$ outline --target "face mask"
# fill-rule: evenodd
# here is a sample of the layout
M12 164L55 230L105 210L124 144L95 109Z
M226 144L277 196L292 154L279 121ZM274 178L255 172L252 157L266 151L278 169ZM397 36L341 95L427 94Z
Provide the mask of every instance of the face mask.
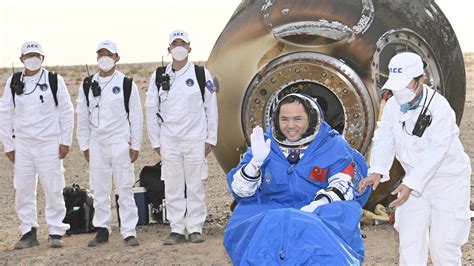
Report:
M24 60L24 64L25 68L31 71L35 71L41 68L42 64L42 59L41 59L38 57L32 57Z
M110 71L115 65L115 60L108 56L101 56L97 61L100 69L105 72Z
M393 91L393 94L398 104L401 105L405 104L411 101L415 98L416 95L417 94L410 89L406 88L404 90L398 91Z
M419 107L419 106L421 102L422 97L423 99L423 91L421 91L421 93L417 96L415 97L417 98L404 104L400 105L400 111L403 113L405 113L409 111L409 110L413 110Z
M171 54L174 60L179 61L181 61L185 59L188 55L188 50L185 48L181 46L177 46L171 50Z

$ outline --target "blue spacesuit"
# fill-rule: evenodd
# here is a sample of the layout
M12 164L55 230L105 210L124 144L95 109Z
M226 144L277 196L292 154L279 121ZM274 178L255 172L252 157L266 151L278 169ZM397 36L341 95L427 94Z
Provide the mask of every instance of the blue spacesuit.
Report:
M303 156L295 163L291 164L284 153L285 147L278 143L273 136L271 126L267 131L266 138L271 140L270 151L260 168L259 179L250 179L243 170L250 163L253 156L251 147L245 154L239 165L228 173L227 178L231 191L238 203L225 231L224 245L233 263L237 265L271 265L275 264L302 265L356 265L361 263L364 257L364 246L359 227L359 223L362 213L362 207L368 199L370 192L368 188L362 195L353 189L361 178L366 177L367 169L363 156L349 146L345 140L325 122L321 122L313 140L302 150ZM303 207L318 199L320 194L329 199L329 204L322 205L310 212L299 210ZM341 182L339 176L347 176L348 173L353 182L346 182L345 189L331 189L339 186L334 183ZM250 185L241 187L251 189L250 193L237 191L236 178ZM343 199L334 200L330 199L336 194Z

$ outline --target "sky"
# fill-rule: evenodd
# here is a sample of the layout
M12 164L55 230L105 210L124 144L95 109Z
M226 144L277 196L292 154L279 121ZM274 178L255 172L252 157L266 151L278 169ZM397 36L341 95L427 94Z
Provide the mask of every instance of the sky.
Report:
M81 0L77 1L59 0L1 0L0 5L0 67L22 66L19 59L21 46L25 41L34 40L42 44L45 55L45 65L72 65L96 63L95 49L100 41L109 39L117 43L122 63L157 62L163 57L168 62L171 58L167 51L168 33L176 29L185 29L190 35L192 51L189 58L194 61L207 60L215 42L241 0L112 0ZM457 36L463 52L474 52L474 32L471 27L474 23L474 0L435 0L450 22Z

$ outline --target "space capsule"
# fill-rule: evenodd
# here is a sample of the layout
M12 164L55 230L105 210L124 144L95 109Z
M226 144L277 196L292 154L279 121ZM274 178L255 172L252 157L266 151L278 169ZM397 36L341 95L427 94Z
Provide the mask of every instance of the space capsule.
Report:
M237 8L216 42L206 65L213 74L218 87L219 117L218 144L214 152L222 168L227 172L239 162L240 156L248 148L251 129L256 125L269 126L272 100L291 91L300 92L316 97L324 112L326 121L344 136L351 146L367 155L380 110L381 87L388 78L388 63L391 57L400 52L409 51L419 54L427 64L426 71L428 85L432 86L446 97L455 111L459 124L464 107L466 79L462 52L454 32L449 22L435 2L431 0L400 0L396 1L380 0L244 0ZM400 165L395 161L391 171L391 181L381 184L365 208L371 209L386 198L403 175Z

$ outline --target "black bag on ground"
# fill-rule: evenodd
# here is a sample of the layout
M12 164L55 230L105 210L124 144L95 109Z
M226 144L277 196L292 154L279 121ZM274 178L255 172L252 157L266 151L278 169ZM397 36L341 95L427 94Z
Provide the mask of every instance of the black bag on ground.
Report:
M63 218L63 223L66 223L70 225L70 229L65 234L74 234L94 232L95 230L92 223L94 213L93 200L94 202L93 194L89 190L85 188L81 188L78 184L74 183L69 187L65 187L63 190L63 194L66 207L66 215L64 219Z
M164 200L165 198L165 186L164 181L161 180L161 162L159 162L153 166L144 166L140 173L140 186L146 188L146 194L147 200L151 205L152 219L159 223L167 223L166 214L166 208Z

